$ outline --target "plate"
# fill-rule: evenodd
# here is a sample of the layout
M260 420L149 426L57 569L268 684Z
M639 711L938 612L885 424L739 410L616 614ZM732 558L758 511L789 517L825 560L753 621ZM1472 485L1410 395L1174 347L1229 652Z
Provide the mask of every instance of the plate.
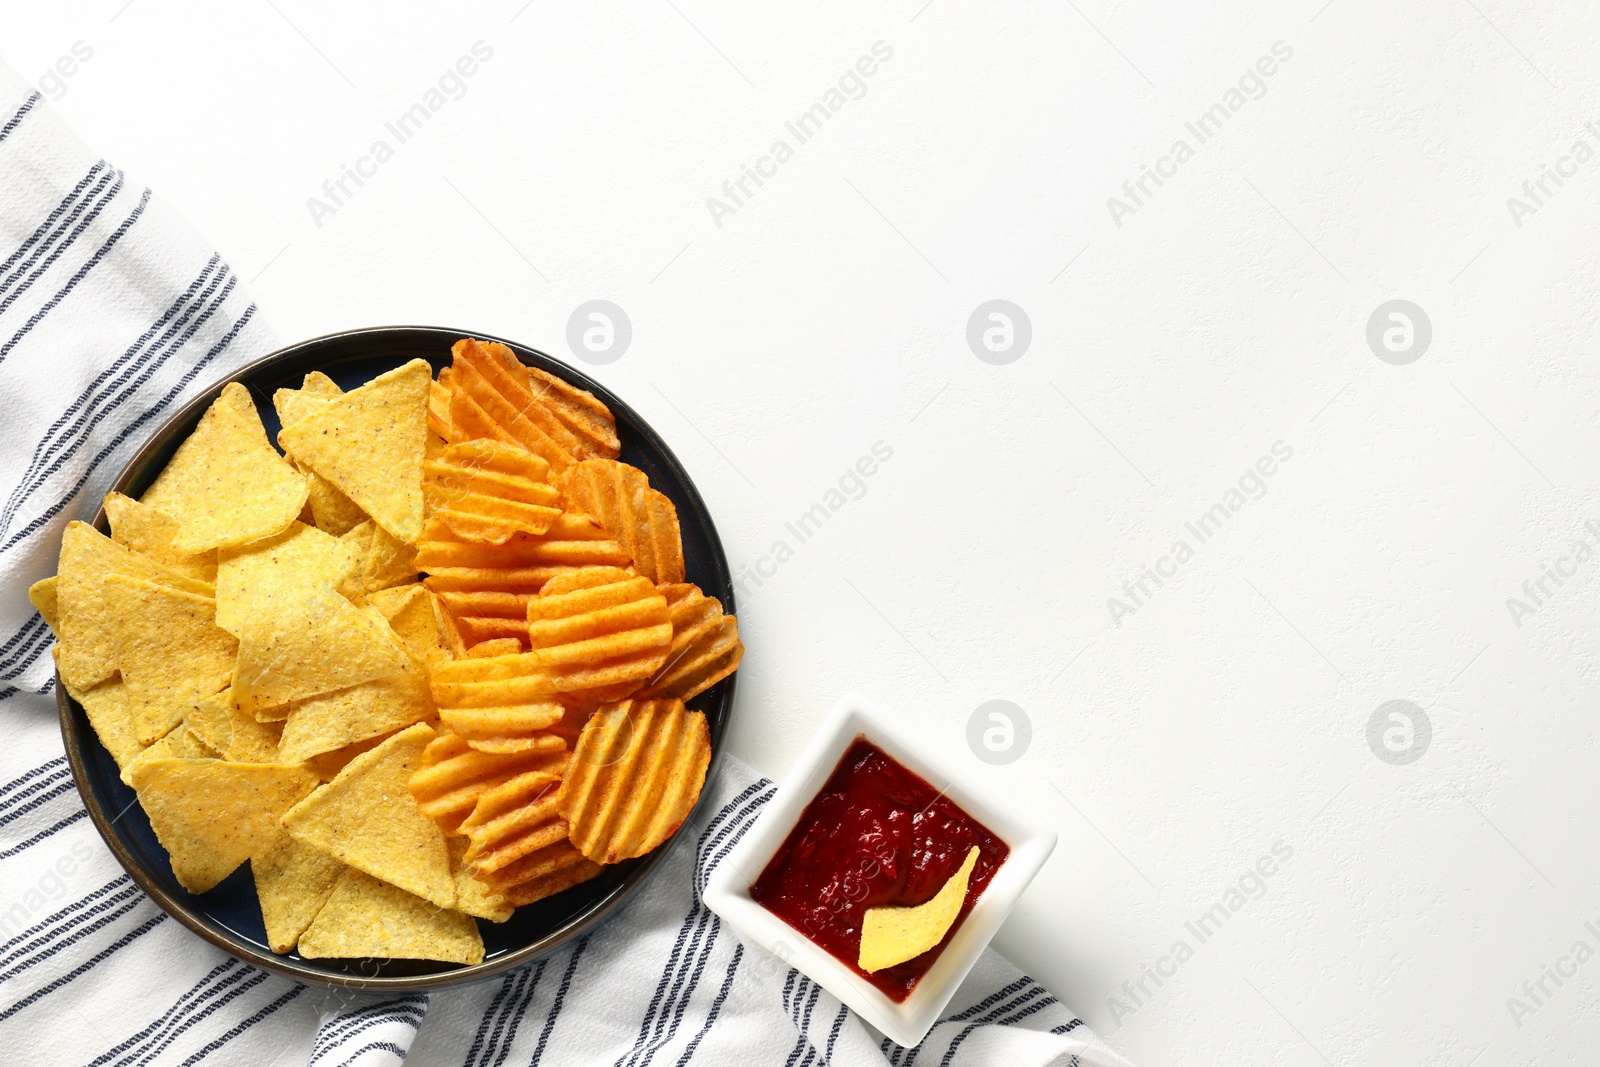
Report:
M307 960L295 954L280 956L269 950L248 862L208 893L195 895L180 887L133 791L120 781L117 765L95 735L80 705L69 697L57 677L56 692L65 749L82 799L99 833L133 880L173 918L221 949L256 966L303 982L370 991L426 990L486 979L535 961L590 932L628 905L683 836L683 830L648 855L607 867L598 878L520 909L504 924L478 920L485 945L485 961L471 966L408 960ZM270 399L276 388L299 386L306 372L321 370L347 391L414 358L424 358L437 370L451 362L450 346L463 336L504 343L523 361L587 390L606 404L616 418L622 460L644 470L652 486L671 498L680 519L687 578L735 612L731 575L720 540L701 495L662 437L625 402L575 369L535 349L477 332L430 327L387 327L349 331L302 342L263 357L217 383L160 424L110 487L136 499L150 485L229 380L249 387L271 439L280 427ZM712 793L732 710L736 673L692 700L688 706L707 715L713 758L696 812ZM108 533L104 509L94 515L93 526Z

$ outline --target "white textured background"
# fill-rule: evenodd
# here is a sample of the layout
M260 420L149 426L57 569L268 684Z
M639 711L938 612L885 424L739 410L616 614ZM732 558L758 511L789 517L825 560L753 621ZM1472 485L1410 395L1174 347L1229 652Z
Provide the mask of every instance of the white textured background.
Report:
M1138 1064L1588 1064L1600 1043L1599 960L1559 963L1599 918L1596 631L1600 560L1587 560L1519 621L1506 606L1596 520L1596 260L1600 158L1587 160L1518 227L1506 201L1580 139L1600 151L1595 5L1468 0L1173 4L904 2L775 8L710 0L433 6L146 0L46 4L0 1L0 54L25 75L43 75L79 41L93 56L47 89L89 143L160 194L224 251L284 341L362 325L426 322L506 335L567 358L567 317L587 299L612 299L632 318L632 348L596 374L662 430L708 497L734 566L754 565L782 538L796 551L740 608L746 656L733 751L778 776L840 692L852 687L901 712L927 742L1056 826L1062 845L1001 934L1001 946ZM811 142L719 227L705 204L879 40L894 54ZM480 39L494 54L420 132L319 227L306 205ZM1158 558L1278 440L1294 453L1214 539L1117 627L1105 602ZM1121 228L1105 204L1281 40L1293 55ZM989 766L967 751L967 717L988 699L1013 700L1032 721L1032 744L1009 766ZM1389 699L1413 700L1432 721L1432 745L1409 766L1382 763L1367 746L1368 716ZM1009 366L981 363L965 341L968 315L994 297L1023 307L1033 343ZM1367 347L1367 317L1396 297L1424 308L1434 339L1417 362L1390 366ZM804 546L783 530L880 439L894 457ZM1204 945L1186 929L1278 843L1292 854ZM1194 951L1161 986L1140 977L1183 937ZM1558 964L1577 975L1532 994L1522 988Z

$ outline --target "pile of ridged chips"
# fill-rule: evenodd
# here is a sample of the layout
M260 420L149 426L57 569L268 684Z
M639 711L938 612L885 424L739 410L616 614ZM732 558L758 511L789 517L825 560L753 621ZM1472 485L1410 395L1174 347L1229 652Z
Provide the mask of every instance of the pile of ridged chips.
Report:
M735 671L742 655L735 619L686 580L677 512L640 470L621 462L613 416L593 395L521 362L503 345L463 339L438 379L417 359L346 393L321 372L271 398L282 427L275 450L247 388L230 383L139 501L114 493L105 498L111 538L80 522L65 530L57 575L35 584L29 596L57 634L57 672L133 788L184 889L203 894L249 861L271 950L311 958L397 958L480 963L485 949L474 917L494 921L659 846L682 824L699 795L711 754L705 717L683 703Z

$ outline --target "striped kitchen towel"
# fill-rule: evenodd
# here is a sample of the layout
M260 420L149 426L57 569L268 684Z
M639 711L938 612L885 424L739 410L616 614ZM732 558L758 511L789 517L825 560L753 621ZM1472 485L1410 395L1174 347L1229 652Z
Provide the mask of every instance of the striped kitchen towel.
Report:
M562 952L503 978L446 992L381 997L303 986L231 959L169 918L123 873L87 819L62 751L54 707L49 630L25 599L27 585L51 572L66 521L91 515L108 481L155 423L196 391L269 348L270 339L229 268L141 186L76 142L31 88L0 65L0 384L0 709L6 742L0 746L0 1044L6 1063L132 1065L242 1064L329 1067L616 1064L861 1065L907 1067L1070 1065L1126 1067L1050 992L991 952L985 955L926 1041L909 1051L890 1043L802 975L740 939L699 903L707 874L748 828L775 788L733 759L725 759L711 799L647 887L622 914Z

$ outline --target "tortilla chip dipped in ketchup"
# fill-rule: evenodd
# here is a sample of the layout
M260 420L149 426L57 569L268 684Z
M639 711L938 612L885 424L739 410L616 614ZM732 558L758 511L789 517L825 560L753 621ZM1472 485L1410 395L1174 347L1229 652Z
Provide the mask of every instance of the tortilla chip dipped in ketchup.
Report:
M865 739L858 737L750 890L753 899L813 941L896 1002L904 1001L938 956L1009 853L1008 846L937 789ZM868 910L874 910L872 937L862 946Z

